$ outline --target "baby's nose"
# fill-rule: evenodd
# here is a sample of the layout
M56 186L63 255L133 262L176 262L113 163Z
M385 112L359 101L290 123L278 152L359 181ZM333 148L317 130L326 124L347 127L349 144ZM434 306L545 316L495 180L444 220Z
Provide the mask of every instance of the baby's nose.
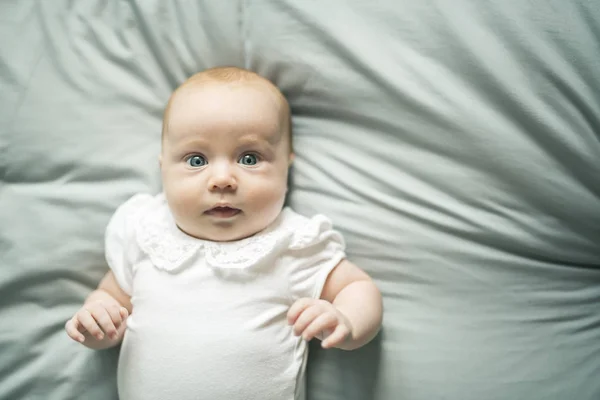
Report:
M237 181L234 175L229 167L225 167L221 166L221 167L215 169L209 181L209 190L237 190Z

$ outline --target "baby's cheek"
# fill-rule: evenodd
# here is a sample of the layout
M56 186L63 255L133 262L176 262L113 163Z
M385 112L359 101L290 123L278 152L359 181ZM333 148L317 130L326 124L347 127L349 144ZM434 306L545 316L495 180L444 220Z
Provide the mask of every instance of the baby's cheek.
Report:
M275 184L275 182L271 182L271 183L255 187L251 189L249 194L255 204L259 205L266 208L277 208L283 203L285 196L285 187L279 184Z
M178 215L185 214L186 210L191 211L191 209L198 199L197 190L194 190L193 185L190 185L189 181L182 179L173 180L167 184L164 188L171 209Z

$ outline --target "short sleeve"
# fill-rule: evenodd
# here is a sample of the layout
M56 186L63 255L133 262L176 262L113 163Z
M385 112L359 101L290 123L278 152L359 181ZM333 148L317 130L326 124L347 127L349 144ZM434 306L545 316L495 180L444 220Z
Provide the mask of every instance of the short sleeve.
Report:
M290 258L290 288L293 300L304 297L319 298L326 280L330 273L345 257L345 245L342 235L337 231L333 229L330 220L320 214L309 220L295 232L288 251Z
M137 247L134 236L135 232L134 226L136 217L152 197L146 194L137 194L118 207L107 226L105 236L105 255L107 263L114 274L119 285L125 293L131 296L133 287L132 282L133 278L132 265L135 258L134 252Z

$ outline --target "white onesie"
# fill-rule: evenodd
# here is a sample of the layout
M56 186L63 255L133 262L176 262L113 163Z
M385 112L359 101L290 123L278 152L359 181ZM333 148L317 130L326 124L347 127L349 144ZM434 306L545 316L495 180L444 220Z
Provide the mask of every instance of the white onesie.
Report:
M333 229L329 220L319 215L310 219L300 216L287 207L270 227L252 237L235 242L214 242L197 239L187 235L177 228L163 194L155 196L140 194L131 198L116 211L106 230L106 258L121 288L132 297L133 311L127 322L127 328L121 349L118 371L119 396L121 400L219 400L303 400L304 372L308 343L294 335L286 320L286 313L294 301L302 297L318 298L328 274L345 257L343 238Z

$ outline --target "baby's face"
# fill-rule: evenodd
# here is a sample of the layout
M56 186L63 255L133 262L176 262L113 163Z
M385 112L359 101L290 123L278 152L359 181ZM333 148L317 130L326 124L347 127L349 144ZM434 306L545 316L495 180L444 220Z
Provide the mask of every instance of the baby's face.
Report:
M217 241L231 241L248 237L262 230L275 220L282 208L287 188L288 169L291 158L288 135L280 104L275 94L260 83L206 83L185 88L176 94L172 101L164 134L161 158L161 169L163 186L167 201L179 228L189 235L202 239Z

